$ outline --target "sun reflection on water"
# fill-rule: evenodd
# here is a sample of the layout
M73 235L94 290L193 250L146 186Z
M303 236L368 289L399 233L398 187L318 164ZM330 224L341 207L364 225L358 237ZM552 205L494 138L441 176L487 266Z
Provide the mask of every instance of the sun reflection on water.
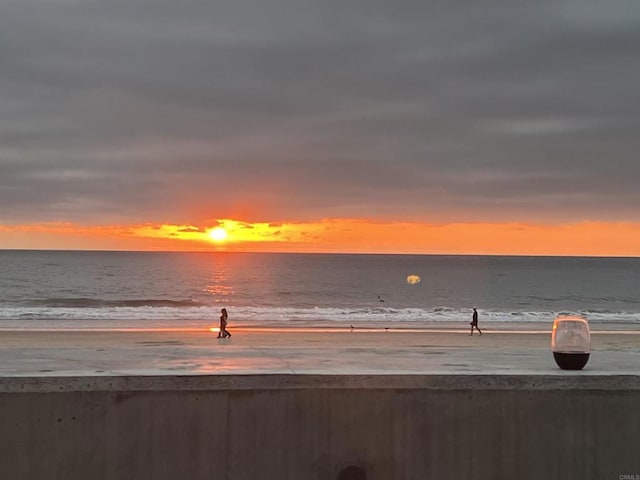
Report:
M224 268L214 269L212 277L207 285L204 289L204 292L215 297L226 297L233 296L235 292L233 288L230 284L228 276ZM215 298L216 303L223 301L219 298Z

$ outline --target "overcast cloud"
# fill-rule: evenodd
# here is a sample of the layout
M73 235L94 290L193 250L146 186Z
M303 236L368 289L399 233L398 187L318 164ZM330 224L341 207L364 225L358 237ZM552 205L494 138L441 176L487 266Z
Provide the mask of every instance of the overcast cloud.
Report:
M640 4L637 0L439 1L180 0L0 0L0 224L49 221L193 223L242 215L245 221L313 220L318 218L377 216L386 220L447 221L570 221L591 220L640 221L640 90Z

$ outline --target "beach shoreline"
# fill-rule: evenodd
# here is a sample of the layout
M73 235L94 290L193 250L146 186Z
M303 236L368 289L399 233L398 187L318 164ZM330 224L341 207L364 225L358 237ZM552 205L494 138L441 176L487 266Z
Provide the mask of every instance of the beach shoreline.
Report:
M483 336L461 328L454 330L436 329L414 330L392 329L361 329L261 328L230 326L231 339L216 339L217 332L208 330L186 330L34 331L5 330L0 332L0 376L56 375L174 375L281 374L285 373L308 374L513 374L567 374L553 363L550 347L550 332L525 330L521 331L485 329ZM640 362L640 336L636 332L594 331L592 337L592 358L580 374L638 374L637 367Z

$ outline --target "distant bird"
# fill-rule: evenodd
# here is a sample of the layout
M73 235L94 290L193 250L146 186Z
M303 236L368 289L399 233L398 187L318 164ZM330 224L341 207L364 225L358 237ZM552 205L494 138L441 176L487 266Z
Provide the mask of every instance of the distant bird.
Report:
M350 328L352 332L354 328L352 324L350 327Z
M386 300L382 299L378 294L378 298L379 302L383 302Z

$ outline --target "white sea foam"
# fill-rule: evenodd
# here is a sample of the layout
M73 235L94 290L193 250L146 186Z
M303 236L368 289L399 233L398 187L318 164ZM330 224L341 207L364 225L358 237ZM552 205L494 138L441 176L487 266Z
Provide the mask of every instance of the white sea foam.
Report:
M41 307L0 309L0 329L40 328L107 329L148 328L203 328L216 324L219 313L219 307L204 306L200 307L121 307L99 308L45 308ZM239 307L227 306L234 324L296 326L329 325L377 325L418 327L433 324L465 326L470 317L468 310L448 309L427 310L415 308L399 309L376 308L372 309L332 308ZM551 324L556 315L562 313L578 313L586 316L591 323L617 323L633 325L640 325L640 314L625 312L594 313L580 312L516 312L482 311L481 323L505 325Z

